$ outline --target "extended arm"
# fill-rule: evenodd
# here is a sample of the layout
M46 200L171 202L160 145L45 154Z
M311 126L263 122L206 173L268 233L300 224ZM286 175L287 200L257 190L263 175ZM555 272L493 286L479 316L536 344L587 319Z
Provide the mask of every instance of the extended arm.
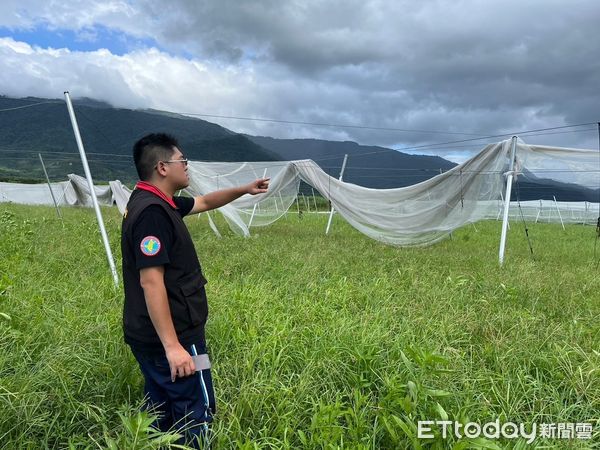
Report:
M246 185L217 191L201 196L194 197L195 202L190 214L193 214L218 208L227 204L245 194L254 195L267 192L269 183L269 178L260 178Z

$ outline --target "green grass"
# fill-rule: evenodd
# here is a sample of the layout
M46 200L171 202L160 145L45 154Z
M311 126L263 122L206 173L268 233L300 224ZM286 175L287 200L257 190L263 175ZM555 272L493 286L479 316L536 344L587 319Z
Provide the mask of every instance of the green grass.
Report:
M210 315L207 331L219 409L214 428L214 448L365 449L394 448L529 448L522 440L478 441L416 438L416 420L448 419L483 423L495 420L531 423L594 422L594 441L535 440L538 448L590 448L598 445L600 400L600 270L594 258L595 231L592 227L530 224L535 260L531 259L521 223L510 226L506 264L499 269L497 261L500 222L490 221L456 231L451 239L426 248L393 248L364 237L336 216L330 236L324 236L327 215L292 214L269 227L257 229L248 240L230 234L221 219L217 223L224 237L217 240L204 217L186 219L207 277ZM159 448L174 437L152 434L147 415L137 413L142 398L142 376L121 335L122 292L114 289L92 209L63 208L64 225L52 208L1 204L0 213L0 448ZM118 268L120 218L116 209L103 209Z

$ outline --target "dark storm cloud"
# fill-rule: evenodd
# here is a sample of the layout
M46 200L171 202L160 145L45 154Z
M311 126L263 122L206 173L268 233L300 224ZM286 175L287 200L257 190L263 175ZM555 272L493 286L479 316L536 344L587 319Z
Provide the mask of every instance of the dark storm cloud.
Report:
M304 79L321 85L323 90L344 86L348 95L339 106L348 108L346 115L364 123L404 128L447 129L492 133L504 129L525 128L559 118L561 123L597 120L600 115L597 86L600 75L600 44L596 30L600 17L600 4L592 1L564 2L551 1L457 2L275 2L269 1L245 3L231 1L214 2L175 1L177 15L164 36L167 44L226 60L270 61L283 67L291 81ZM296 110L304 120L316 117L310 104ZM409 141L423 141L422 133L402 138ZM321 114L322 118L333 119L335 114ZM420 112L429 112L429 121Z

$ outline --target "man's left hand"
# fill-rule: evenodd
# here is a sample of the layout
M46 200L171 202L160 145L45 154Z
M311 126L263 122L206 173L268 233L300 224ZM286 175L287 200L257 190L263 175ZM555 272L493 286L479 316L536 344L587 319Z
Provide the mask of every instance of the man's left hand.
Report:
M247 185L247 194L254 195L262 193L266 193L268 190L270 178L260 178Z

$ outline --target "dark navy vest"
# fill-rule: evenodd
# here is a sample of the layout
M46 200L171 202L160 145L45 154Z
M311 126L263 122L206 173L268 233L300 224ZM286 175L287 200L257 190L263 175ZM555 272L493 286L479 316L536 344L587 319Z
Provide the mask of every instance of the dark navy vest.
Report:
M208 314L208 307L204 285L206 284L192 239L182 217L166 202L153 193L136 188L132 193L123 218L121 240L123 277L125 296L123 315L123 323L125 342L139 349L162 351L162 345L149 316L142 287L141 288L139 271L136 267L134 249L140 242L133 242L133 226L144 209L151 205L158 205L163 208L172 222L174 233L173 245L168 250L170 263L165 265L164 280L173 322L180 344L205 343L204 328Z

